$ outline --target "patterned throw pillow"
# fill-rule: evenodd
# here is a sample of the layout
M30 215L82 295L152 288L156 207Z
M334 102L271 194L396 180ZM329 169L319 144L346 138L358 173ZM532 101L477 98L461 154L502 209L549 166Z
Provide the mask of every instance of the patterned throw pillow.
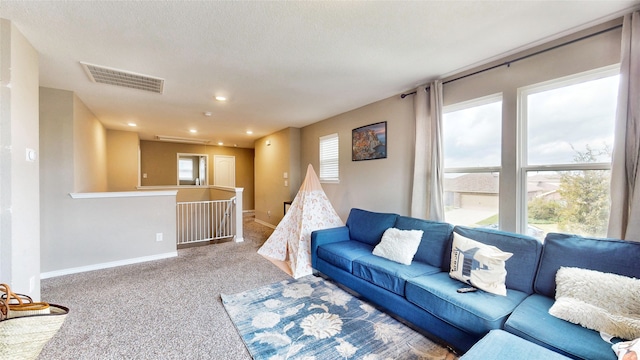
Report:
M506 296L506 287L505 283L507 272L505 266L505 261L509 259L513 254L512 253L504 252L494 246L487 245L465 237L454 232L450 269L450 276L455 279L459 280L487 292L499 295Z
M410 265L422 239L423 230L402 230L395 228L388 228L383 234L381 241L373 250L373 255L379 256L405 265Z

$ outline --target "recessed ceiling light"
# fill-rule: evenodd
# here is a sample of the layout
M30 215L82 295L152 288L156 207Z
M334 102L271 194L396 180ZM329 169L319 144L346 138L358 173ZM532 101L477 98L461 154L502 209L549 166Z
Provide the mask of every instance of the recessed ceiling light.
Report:
M219 101L225 101L228 99L224 96L216 96L215 99Z
M223 144L223 142L218 142L218 145L222 146Z
M254 133L252 132L254 131L248 130L247 129L246 134L250 135Z
M135 123L131 122L130 121L127 125L131 127L135 127L138 125Z
M197 130L195 129L190 129L189 132L193 133L197 133Z

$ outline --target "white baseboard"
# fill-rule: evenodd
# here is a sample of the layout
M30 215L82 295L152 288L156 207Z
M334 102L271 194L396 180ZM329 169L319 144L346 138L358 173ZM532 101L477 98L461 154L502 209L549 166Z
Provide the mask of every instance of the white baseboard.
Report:
M271 228L274 229L277 227L271 224L258 219L255 219L254 221L260 224Z
M177 256L177 251L167 253L154 255L115 261L84 266L48 272L41 273L39 278L44 279L84 272L109 268L157 260L169 258Z

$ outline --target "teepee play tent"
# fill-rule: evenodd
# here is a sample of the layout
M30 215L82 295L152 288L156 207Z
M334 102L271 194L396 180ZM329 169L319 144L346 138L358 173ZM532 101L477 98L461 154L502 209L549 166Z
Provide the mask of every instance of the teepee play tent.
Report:
M292 277L297 278L312 274L310 246L311 231L341 226L345 225L335 211L323 190L313 167L309 163L304 181L285 215L272 234L257 252L266 257L282 261L289 261Z

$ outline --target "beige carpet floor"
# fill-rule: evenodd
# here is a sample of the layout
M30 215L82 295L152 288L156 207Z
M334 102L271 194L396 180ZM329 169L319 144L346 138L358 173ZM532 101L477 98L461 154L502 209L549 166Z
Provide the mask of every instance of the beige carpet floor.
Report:
M46 345L38 360L63 359L221 359L230 360L251 358L222 304L220 294L234 294L291 278L285 271L256 252L274 230L254 221L253 216L244 216L244 243L235 243L230 241L178 249L178 257L46 279L42 281L42 300L70 307L70 312L65 322L54 338Z
M245 217L245 243L226 242L205 246L198 246L178 250L178 257L42 280L42 300L70 307L70 313L59 332L44 348L38 359L251 359L249 354L222 305L220 293L236 293L286 279L290 277L256 252L273 230L253 221L253 217Z

